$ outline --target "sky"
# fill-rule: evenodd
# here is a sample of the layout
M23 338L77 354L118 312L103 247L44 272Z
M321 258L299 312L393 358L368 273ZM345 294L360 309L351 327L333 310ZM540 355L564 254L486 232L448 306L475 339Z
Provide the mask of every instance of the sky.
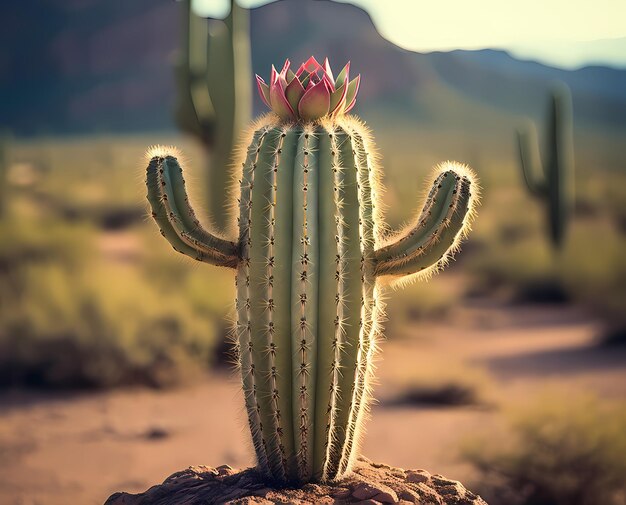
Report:
M626 0L529 0L517 1L495 0L440 0L436 1L404 0L335 0L357 5L368 11L381 34L394 43L407 49L421 52L489 48L506 49L519 58L536 60L551 65L566 68L575 68L589 64L604 64L626 68ZM223 17L228 10L229 0L193 0L196 12L213 17ZM271 0L239 0L241 5L252 8L267 3Z

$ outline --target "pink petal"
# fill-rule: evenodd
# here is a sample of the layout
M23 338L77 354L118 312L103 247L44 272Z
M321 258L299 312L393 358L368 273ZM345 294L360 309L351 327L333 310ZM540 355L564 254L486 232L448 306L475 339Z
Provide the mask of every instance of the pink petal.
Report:
M330 66L328 58L326 56L324 63L324 73L327 78L332 85L332 88L334 91L335 87L335 81L333 75L332 70Z
M349 83L347 92L346 101L347 105L345 111L346 113L350 111L354 106L356 101L356 96L358 92L360 83L360 73L354 80Z
M285 95L293 111L298 110L298 105L301 99L305 93L305 89L297 78L295 78L288 84L285 90Z
M312 120L320 118L328 114L330 103L330 91L327 82L321 79L318 83L306 90L298 105L298 111L301 118L307 120Z
M335 91L335 87L334 80L325 73L322 76L322 80L326 82L331 92Z
M311 56L303 65L305 69L311 73L312 73L316 72L322 68L321 66L313 56Z
M256 76L257 85L259 93L263 101L267 106L271 108L270 101L270 88L258 74Z
M272 65L272 68L270 78L270 86L272 86L278 79L279 74L278 73L276 70L274 65Z
M281 79L277 77L274 82L270 85L270 102L272 110L280 117L286 120L295 119L296 116L285 96L285 91Z

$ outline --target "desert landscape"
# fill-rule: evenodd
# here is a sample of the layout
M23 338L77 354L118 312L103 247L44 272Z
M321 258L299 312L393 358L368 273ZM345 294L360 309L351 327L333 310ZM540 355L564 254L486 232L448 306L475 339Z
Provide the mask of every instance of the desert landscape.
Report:
M385 218L392 230L409 222L422 205L433 166L448 159L470 164L480 179L482 199L468 239L445 270L427 281L383 290L386 310L372 406L362 447L364 457L396 467L420 469L458 481L493 505L624 505L626 498L623 476L626 471L626 222L626 69L595 65L565 70L492 49L420 53L403 49L381 37L367 11L343 2L280 0L250 10L252 70L266 75L272 63L327 56L339 66L347 60L363 78L355 111L374 132L383 171ZM175 3L144 0L117 5L101 0L66 2L42 2L37 17L22 5L0 7L15 43L0 64L3 105L0 126L0 503L10 505L101 504L115 491L139 493L192 465L248 467L255 463L238 372L234 366L231 346L236 282L232 271L195 262L173 252L152 221L145 197L145 150L154 144L175 145L183 152L188 189L203 224L210 225L207 156L202 144L176 130L173 117L177 94L173 70L180 34L168 26L179 10ZM556 248L548 232L546 206L527 191L521 173L516 131L529 117L537 127L543 163L550 153L550 95L555 79L568 86L572 96L575 199L563 243ZM254 116L265 110L260 98L254 98Z

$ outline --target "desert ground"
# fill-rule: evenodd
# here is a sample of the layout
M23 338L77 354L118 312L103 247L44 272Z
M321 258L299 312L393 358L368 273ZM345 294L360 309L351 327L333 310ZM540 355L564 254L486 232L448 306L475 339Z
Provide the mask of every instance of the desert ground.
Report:
M576 396L589 391L610 399L626 399L626 349L605 348L596 346L597 322L576 308L547 306L512 306L475 299L453 313L445 323L415 321L382 345L375 398L362 452L373 460L409 468L424 468L466 482L471 489L472 469L458 459L458 448L466 438L493 430L504 412L550 390L555 395ZM0 503L18 505L83 503L100 504L115 490L142 491L184 467L201 464L245 467L254 464L245 426L236 376L225 373L209 375L190 387L166 391L139 389L97 393L51 393L3 392L0 396ZM450 374L450 384L469 384L470 401L459 401L459 406L437 405L422 394L418 402L406 396L413 381L423 385L430 371L439 370L439 377Z

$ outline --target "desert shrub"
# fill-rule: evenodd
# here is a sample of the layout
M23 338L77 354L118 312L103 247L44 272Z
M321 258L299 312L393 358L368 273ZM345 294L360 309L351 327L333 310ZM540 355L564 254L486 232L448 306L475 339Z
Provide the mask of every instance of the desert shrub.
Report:
M626 497L626 431L626 406L606 404L590 397L568 400L563 396L549 396L543 398L530 408L512 414L508 430L497 436L492 430L488 437L479 437L466 443L462 451L463 457L479 471L480 493L493 505L621 505Z
M106 264L77 267L49 263L24 267L20 294L4 289L0 296L5 302L0 307L0 385L26 385L42 387L108 387L132 384L141 384L158 387L176 384L209 365L214 341L214 319L211 314L188 303L178 290L161 291L149 284L135 268L124 265Z

